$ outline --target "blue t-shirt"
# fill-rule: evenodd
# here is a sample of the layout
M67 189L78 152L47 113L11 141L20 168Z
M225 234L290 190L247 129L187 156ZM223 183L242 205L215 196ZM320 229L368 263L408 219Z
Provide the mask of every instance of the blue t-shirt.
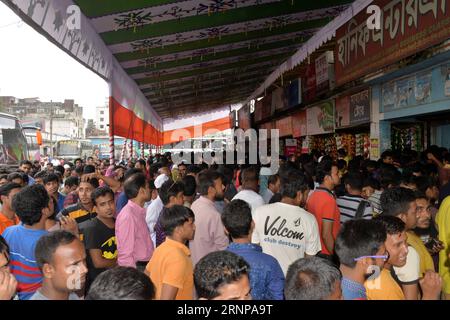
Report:
M64 209L64 203L66 196L65 196L62 194L58 192L58 198L57 205L58 203L58 208L55 208L55 212L59 213L60 211Z
M341 282L342 294L343 294L344 300L367 300L366 290L364 286L364 285L344 277L343 277Z
M120 212L124 206L128 203L128 199L126 195L125 196L125 192L121 192L119 196L118 197L116 205L116 210L117 214L120 213Z
M37 242L40 238L49 233L45 230L34 230L26 228L21 224L20 225L12 226L5 230L2 235L4 237L10 248L10 266L11 272L16 278L18 283L17 288L17 292L20 300L28 300L41 287L42 279L42 274L37 265L35 257L35 249Z
M255 300L284 300L284 284L285 278L281 267L275 258L262 252L262 247L258 245L250 243L244 244L232 243L228 246L227 250L241 256L250 266L250 272L249 276L250 280L252 298Z

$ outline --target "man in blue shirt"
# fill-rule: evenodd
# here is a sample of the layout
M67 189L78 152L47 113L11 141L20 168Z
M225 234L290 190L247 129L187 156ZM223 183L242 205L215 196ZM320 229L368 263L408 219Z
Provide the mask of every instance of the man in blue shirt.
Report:
M237 199L230 202L224 209L222 216L222 221L225 227L226 232L231 238L232 242L226 249L242 257L250 266L250 280L252 296L254 300L283 300L284 282L285 278L282 270L277 260L273 257L262 252L261 246L251 243L251 237L254 227L254 222L252 221L251 208L245 201Z
M386 232L384 227L380 221L359 219L360 220L350 220L343 224L335 242L335 252L339 258L342 275L342 280L341 284L344 300L366 300L367 296L364 284L366 280L370 277L379 275L388 257L388 254L384 243L386 240Z

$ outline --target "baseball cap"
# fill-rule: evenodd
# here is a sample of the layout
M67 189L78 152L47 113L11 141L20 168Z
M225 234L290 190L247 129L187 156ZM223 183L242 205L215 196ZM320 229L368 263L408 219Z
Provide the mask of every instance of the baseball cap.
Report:
M157 189L161 188L161 187L165 182L169 180L169 178L168 176L164 174L160 174L155 180L154 182L155 186Z

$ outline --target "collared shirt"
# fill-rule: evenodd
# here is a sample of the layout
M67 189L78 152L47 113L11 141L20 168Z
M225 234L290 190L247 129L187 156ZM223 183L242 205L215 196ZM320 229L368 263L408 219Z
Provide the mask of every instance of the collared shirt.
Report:
M6 228L19 224L20 222L19 218L15 215L13 219L14 220L12 220L7 217L1 212L0 213L0 235L3 233Z
M284 296L284 284L285 278L280 265L275 258L262 252L262 247L258 245L250 243L233 243L228 246L227 250L232 252L242 257L250 266L250 279L252 298L255 300L283 300Z
M367 296L366 291L364 285L352 280L345 277L343 277L341 283L342 293L345 301L346 300L367 300Z
M165 284L178 288L178 290L175 300L192 300L194 291L193 270L193 265L190 256L190 250L183 244L166 237L166 241L157 248L156 248L152 257L146 268L156 289L156 299L160 299L163 284Z
M271 190L267 188L267 189L264 190L264 191L260 193L263 198L263 199L266 204L270 204L269 203L274 194Z
M256 209L266 204L264 200L261 195L252 190L251 190L246 189L239 192L234 196L232 200L240 199L246 202L250 205L252 212L252 216L254 216L255 212Z
M225 250L229 243L228 237L226 236L220 214L215 207L213 202L204 196L202 196L192 204L191 208L195 215L195 221L196 229L194 239L190 241L189 247L191 251L192 260L194 265L204 256L211 252Z
M152 255L154 248L148 228L145 219L146 210L130 200L117 217L115 229L118 253L118 265L136 267L136 262L141 261L149 261Z
M146 212L146 218L145 218L154 246L155 248L156 246L156 237L155 226L162 211L164 207L163 203L159 196L147 207Z

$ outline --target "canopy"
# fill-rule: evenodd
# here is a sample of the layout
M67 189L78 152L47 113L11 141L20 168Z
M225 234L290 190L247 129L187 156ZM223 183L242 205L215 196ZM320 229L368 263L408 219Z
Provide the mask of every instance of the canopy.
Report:
M301 48L303 44L337 16L347 10L352 0L207 0L138 0L130 1L108 0L3 0L29 24L83 64L107 80L110 85L111 129L113 134L157 145L173 142L171 130L189 127L193 133L194 123L185 119L197 119L195 125L209 123L208 127L217 125L222 129L231 125L225 123L225 110L233 104L241 102L257 91L269 76L274 76L278 67ZM76 28L76 8L73 3L81 9L81 24ZM216 116L208 119L207 114Z

